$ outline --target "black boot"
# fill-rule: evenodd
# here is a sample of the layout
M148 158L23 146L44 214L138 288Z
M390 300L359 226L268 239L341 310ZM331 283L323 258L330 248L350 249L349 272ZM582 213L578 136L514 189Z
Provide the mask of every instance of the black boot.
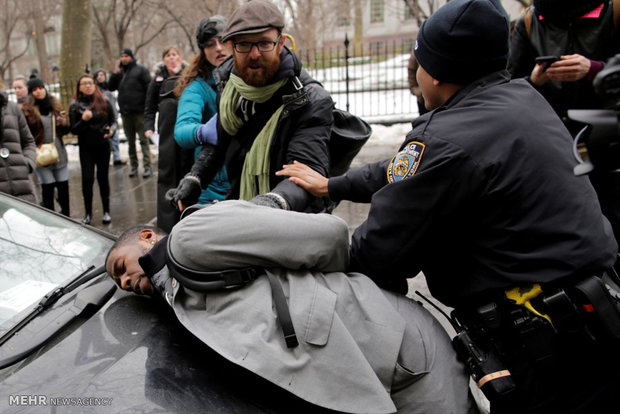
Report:
M69 190L68 181L61 182L57 182L56 185L58 193L58 201L61 207L61 212L64 216L70 217L70 205Z
M54 206L54 191L55 185L56 184L53 183L49 184L41 184L42 192L43 206L48 209L55 211Z

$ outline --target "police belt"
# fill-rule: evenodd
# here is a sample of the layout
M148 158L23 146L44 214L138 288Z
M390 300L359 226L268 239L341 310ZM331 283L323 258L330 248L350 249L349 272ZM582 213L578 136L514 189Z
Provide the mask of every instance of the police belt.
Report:
M261 267L251 267L209 272L192 269L181 264L172 257L167 235L153 246L149 252L139 258L139 264L149 277L158 272L166 265L172 277L183 286L189 289L201 292L241 288L266 273L270 285L275 306L278 320L282 328L285 341L288 348L298 347L298 342L283 289L281 283L275 275Z
M519 287L505 291L501 298L478 307L459 307L454 312L454 316L467 328L477 336L485 337L493 343L501 354L504 350L502 345L507 340L517 339L534 360L541 361L552 355L551 342L558 333L567 339L572 335L579 335L597 343L620 344L620 293L612 283L606 283L601 276L589 276L577 282L563 285L546 285L542 287L537 284Z

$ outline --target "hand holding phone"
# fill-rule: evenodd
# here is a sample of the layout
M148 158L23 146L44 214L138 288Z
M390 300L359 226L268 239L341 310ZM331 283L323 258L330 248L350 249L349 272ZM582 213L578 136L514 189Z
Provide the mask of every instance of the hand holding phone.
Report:
M539 56L535 58L536 65L537 64L541 65L545 64L544 69L543 67L543 72L553 63L560 60L561 59L557 56L553 55L549 55L545 56Z

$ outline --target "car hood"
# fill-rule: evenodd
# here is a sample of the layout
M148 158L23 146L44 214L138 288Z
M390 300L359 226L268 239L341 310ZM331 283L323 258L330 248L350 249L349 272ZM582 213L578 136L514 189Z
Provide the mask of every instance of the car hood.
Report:
M173 413L214 412L239 413L260 412L285 412L275 407L271 397L283 392L260 378L224 360L203 344L182 327L167 304L162 300L117 291L110 301L82 324L73 327L30 357L0 372L0 413L33 412L33 405L46 407L41 411L49 412L51 406L56 406L55 412L169 412ZM284 402L293 397L284 394Z

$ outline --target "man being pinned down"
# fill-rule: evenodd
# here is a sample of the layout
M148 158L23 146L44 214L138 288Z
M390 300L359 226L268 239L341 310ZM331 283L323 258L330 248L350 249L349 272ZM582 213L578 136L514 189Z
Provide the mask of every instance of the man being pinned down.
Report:
M447 334L440 324L420 305L404 296L381 290L363 274L343 272L348 266L348 231L345 222L337 217L325 214L312 215L270 208L239 200L220 202L197 211L180 221L168 236L156 229L145 226L127 230L112 248L106 260L106 269L122 289L142 294L161 294L173 308L180 322L206 344L227 359L263 377L308 402L332 410L355 413L476 413L475 404L469 392L467 375L456 357ZM240 285L238 289L224 289L226 285Z

